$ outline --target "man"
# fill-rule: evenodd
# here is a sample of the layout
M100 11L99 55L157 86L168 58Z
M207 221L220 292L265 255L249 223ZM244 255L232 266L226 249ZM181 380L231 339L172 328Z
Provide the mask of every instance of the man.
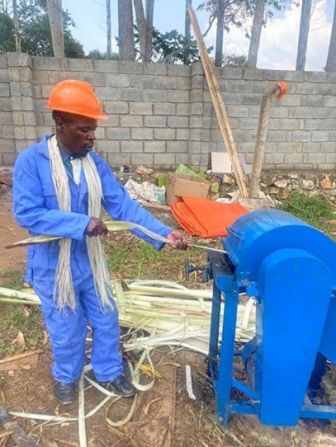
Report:
M136 392L125 369L119 349L120 336L117 310L112 299L110 282L100 238L107 233L107 228L100 216L101 204L113 220L125 220L137 223L162 236L167 237L172 248L187 249L187 242L183 234L164 225L129 197L122 185L117 182L106 162L95 153L91 151L94 145L97 120L108 119L102 113L99 101L91 85L83 81L66 80L57 84L51 92L47 106L52 112L56 130L55 135L45 137L18 155L14 171L13 193L14 197L14 215L18 223L33 235L51 235L65 238L58 241L33 246L30 257L33 287L40 299L53 353L52 373L55 380L54 395L63 406L74 401L76 394L76 383L83 369L85 353L86 323L91 326L93 335L91 362L95 379L105 388L125 397L133 396ZM133 232L158 249L164 245L138 232Z

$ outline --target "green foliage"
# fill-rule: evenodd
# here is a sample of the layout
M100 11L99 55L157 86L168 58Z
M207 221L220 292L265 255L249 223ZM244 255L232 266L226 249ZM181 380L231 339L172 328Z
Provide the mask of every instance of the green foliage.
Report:
M246 56L240 55L242 56L238 56L234 54L230 55L228 55L224 57L224 65L228 65L238 67L242 67L246 66L247 62L247 60Z
M104 53L96 49L89 52L88 57L89 59L98 60L118 60L119 58L119 54L113 52L110 57L109 57L107 53L105 51Z
M320 195L308 195L298 190L292 190L287 199L282 202L280 208L291 213L301 219L325 232L330 233L332 228L329 222L334 216L334 212L331 203L324 197Z
M226 1L224 0L224 30L229 31L232 25L239 27L243 26L247 18L254 15L257 0L238 0ZM290 0L266 0L266 19L272 17L274 10L281 10L286 9L292 6L292 4L297 5ZM196 9L205 10L210 13L210 23L216 15L219 8L219 0L204 0Z
M6 51L15 51L14 25L13 21L8 15L4 14L0 14L0 53L4 53Z
M21 0L18 4L17 9L20 32L22 51L32 55L47 56L52 56L52 45L51 34L47 10L46 0ZM71 36L71 28L75 25L68 11L63 11L64 38L65 50L66 57L84 57L84 51L82 45ZM11 17L7 14L1 14L5 17L4 22L0 19L0 33L1 39L0 52L2 53L15 50L14 26ZM5 23L8 25L4 28L1 23Z
M184 35L180 34L176 29L165 33L160 33L158 30L154 29L153 34L153 39L152 43L153 53L152 58L154 62L161 62L170 63L181 62L183 63L186 51L187 59L189 64L196 62L200 59L196 42L193 38L188 42ZM136 35L136 43L138 40L137 33ZM210 52L212 48L208 48L208 52Z

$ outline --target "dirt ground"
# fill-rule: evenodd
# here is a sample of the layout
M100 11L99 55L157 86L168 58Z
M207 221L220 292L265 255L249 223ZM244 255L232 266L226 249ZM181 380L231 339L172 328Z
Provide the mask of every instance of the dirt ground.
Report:
M154 365L160 377L149 391L138 393L134 414L131 421L121 427L112 427L107 420L118 420L126 415L133 401L124 399L110 406L110 401L86 421L88 447L170 447L234 447L336 447L336 429L329 423L302 421L294 428L274 428L261 426L255 417L247 416L232 416L228 430L217 422L215 414L213 389L206 373L206 360L202 355L186 350L167 348L156 349L152 354ZM24 364L18 368L12 367L5 371L0 371L0 403L11 411L77 417L77 403L69 407L59 407L54 399L52 392L53 382L50 376L51 356L48 344L44 339L38 363ZM5 250L3 246L26 236L26 233L17 227L11 218L11 205L10 188L2 184L0 194L0 273L23 269L26 249ZM79 446L77 422L44 423L33 418L17 418L18 424L42 446L58 447ZM85 399L86 414L100 403L104 396L86 382ZM191 365L194 392L196 400L190 399L186 391L185 372L185 365ZM6 430L0 428L0 446L14 447L15 444ZM0 304L0 319L3 314L6 304Z

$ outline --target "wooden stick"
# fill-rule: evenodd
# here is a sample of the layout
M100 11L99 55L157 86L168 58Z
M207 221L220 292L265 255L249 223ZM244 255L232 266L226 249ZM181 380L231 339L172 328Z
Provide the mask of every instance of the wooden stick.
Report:
M222 136L230 158L236 178L239 190L242 197L247 197L248 195L247 188L245 182L244 175L233 136L226 109L216 76L208 55L195 13L192 7L188 5L188 11L193 28L201 58L202 65L204 70L213 104L217 118L220 131Z
M281 89L278 83L270 88L266 91L262 98L260 109L258 127L257 136L254 155L251 178L250 191L249 198L259 198L260 185L260 181L265 150L271 107L271 102L272 96L280 93Z

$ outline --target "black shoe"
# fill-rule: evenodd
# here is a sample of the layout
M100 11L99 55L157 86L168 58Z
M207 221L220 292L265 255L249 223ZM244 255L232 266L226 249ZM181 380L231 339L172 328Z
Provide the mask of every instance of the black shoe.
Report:
M133 397L137 392L131 381L128 371L124 371L115 379L111 381L103 382L97 381L97 379L94 379L97 383L108 391L112 392L119 396L126 397Z
M75 383L68 383L56 382L54 386L54 395L58 401L61 405L69 405L73 403L76 397L76 388Z

